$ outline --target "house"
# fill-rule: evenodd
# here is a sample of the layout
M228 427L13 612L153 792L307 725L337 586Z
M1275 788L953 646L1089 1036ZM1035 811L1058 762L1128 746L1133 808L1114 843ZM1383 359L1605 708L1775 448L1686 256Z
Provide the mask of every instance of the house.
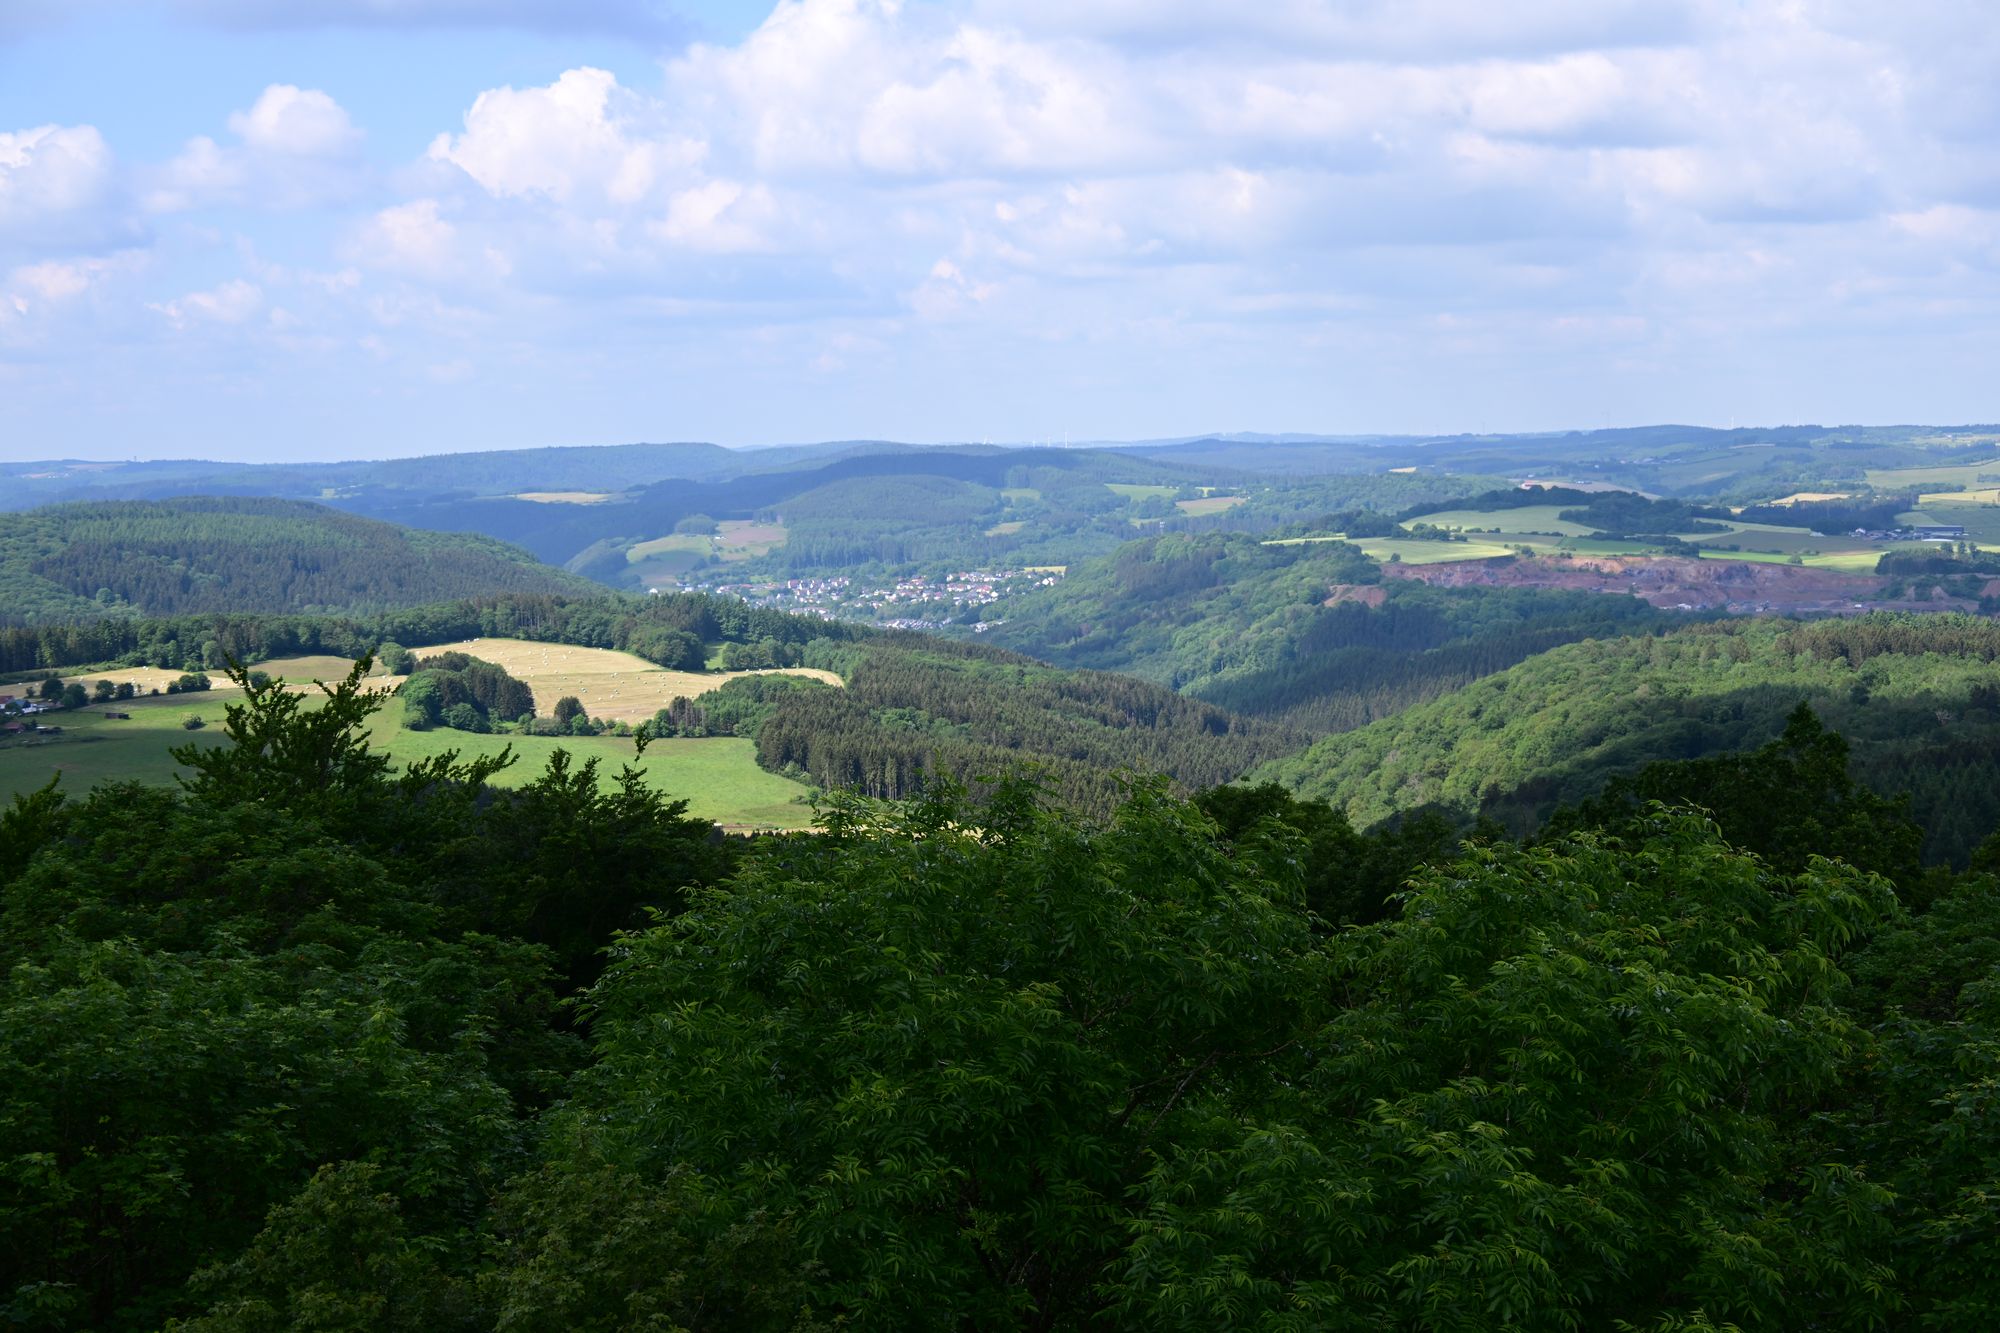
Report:
M1916 539L1924 541L1956 541L1965 539L1966 531L1963 525L1920 525L1910 529Z

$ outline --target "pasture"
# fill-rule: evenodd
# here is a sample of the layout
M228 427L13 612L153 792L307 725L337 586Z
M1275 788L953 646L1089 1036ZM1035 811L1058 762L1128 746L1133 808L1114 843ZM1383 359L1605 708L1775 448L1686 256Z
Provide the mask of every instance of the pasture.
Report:
M1365 538L1353 542L1372 559L1385 562L1393 559L1405 564L1422 565L1497 558L1514 554L1511 546L1496 542L1473 540L1458 542Z
M518 493L509 498L532 503L553 504L590 505L605 503L618 497L616 493L608 493L581 491L538 491Z
M697 673L664 669L629 653L515 639L478 638L416 650L420 658L455 650L498 664L533 689L538 713L548 715L559 698L575 695L592 718L644 722L677 697L695 698L732 678L769 672L746 671ZM807 668L783 668L779 674L801 675L836 685L844 684L835 673Z
M184 743L209 746L226 743L221 727L228 698L196 695L142 698L112 706L131 713L130 721L107 718L101 706L48 716L63 732L53 737L0 742L0 800L35 789L59 773L63 789L77 794L110 780L167 784L182 770L169 751ZM690 812L734 830L807 828L814 820L803 785L757 767L752 740L724 737L656 740L636 764L651 788L689 801ZM445 730L414 732L400 728L394 708L379 710L367 725L371 746L390 755L397 768L452 749L469 758L510 748L517 761L492 779L495 787L516 787L538 778L555 749L567 750L576 761L598 759L600 784L609 790L623 765L635 764L635 743L621 737L557 738L481 735ZM181 722L191 714L205 719L205 728L189 732Z
M1869 469L1864 475L1871 486L1890 491L1917 489L1944 490L1966 490L1979 488L1982 483L2000 482L2000 458L1990 458L1980 461L1958 464L1889 469Z
M1138 500L1148 498L1171 499L1177 492L1177 487L1162 485L1104 483L1106 488L1128 500Z
M1551 504L1507 509L1479 510L1445 510L1418 516L1408 523L1427 523L1437 527L1458 530L1498 532L1509 536L1550 534L1568 537L1588 536L1598 531L1591 526L1561 519L1560 512L1572 506Z

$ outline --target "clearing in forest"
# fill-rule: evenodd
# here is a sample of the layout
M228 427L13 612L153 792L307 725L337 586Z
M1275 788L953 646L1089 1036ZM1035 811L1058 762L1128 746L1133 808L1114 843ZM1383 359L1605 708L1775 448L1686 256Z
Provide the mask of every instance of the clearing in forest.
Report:
M561 697L575 696L593 718L642 722L679 697L695 698L734 678L773 672L763 671L688 672L659 667L635 655L611 650L506 638L480 638L412 650L421 658L456 650L499 665L533 689L538 712L547 716ZM833 672L810 668L781 668L775 673L804 676L838 686L845 683Z

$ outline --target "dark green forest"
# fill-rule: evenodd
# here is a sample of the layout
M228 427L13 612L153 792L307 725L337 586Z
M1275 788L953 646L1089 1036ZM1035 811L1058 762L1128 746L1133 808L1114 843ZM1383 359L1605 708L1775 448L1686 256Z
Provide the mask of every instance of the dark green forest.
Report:
M193 613L365 613L468 596L513 593L588 593L590 583L539 564L526 552L485 537L402 529L313 504L274 499L205 497L172 500L77 503L0 516L0 624L33 625L115 616L170 616Z
M561 757L525 788L492 790L492 766L441 758L399 775L365 747L359 673L317 700L248 680L222 748L188 751L182 787L25 796L0 817L0 1316L30 1330L747 1330L961 1328L1977 1328L1996 1303L1998 855L1908 892L1908 814L1839 783L1837 746L1801 716L1790 748L1747 758L1733 775L1665 772L1525 844L1489 828L1462 844L1432 823L1360 834L1334 809L1266 786L1184 798L1137 778L1098 816L1067 808L1032 777L1002 775L977 808L951 783L902 804L838 798L815 835L725 841L632 777L608 790ZM1809 779L1832 785L1825 846L1752 845L1678 802Z

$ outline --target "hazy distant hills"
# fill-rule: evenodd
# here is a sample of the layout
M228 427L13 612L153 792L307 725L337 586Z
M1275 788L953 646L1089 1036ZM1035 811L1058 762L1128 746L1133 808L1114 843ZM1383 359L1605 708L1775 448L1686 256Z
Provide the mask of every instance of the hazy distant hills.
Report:
M268 498L210 497L157 501L114 501L67 504L0 516L0 623L46 623L131 614L369 612L459 598L514 593L594 593L590 581L538 563L525 552L484 536L411 530L308 503Z

